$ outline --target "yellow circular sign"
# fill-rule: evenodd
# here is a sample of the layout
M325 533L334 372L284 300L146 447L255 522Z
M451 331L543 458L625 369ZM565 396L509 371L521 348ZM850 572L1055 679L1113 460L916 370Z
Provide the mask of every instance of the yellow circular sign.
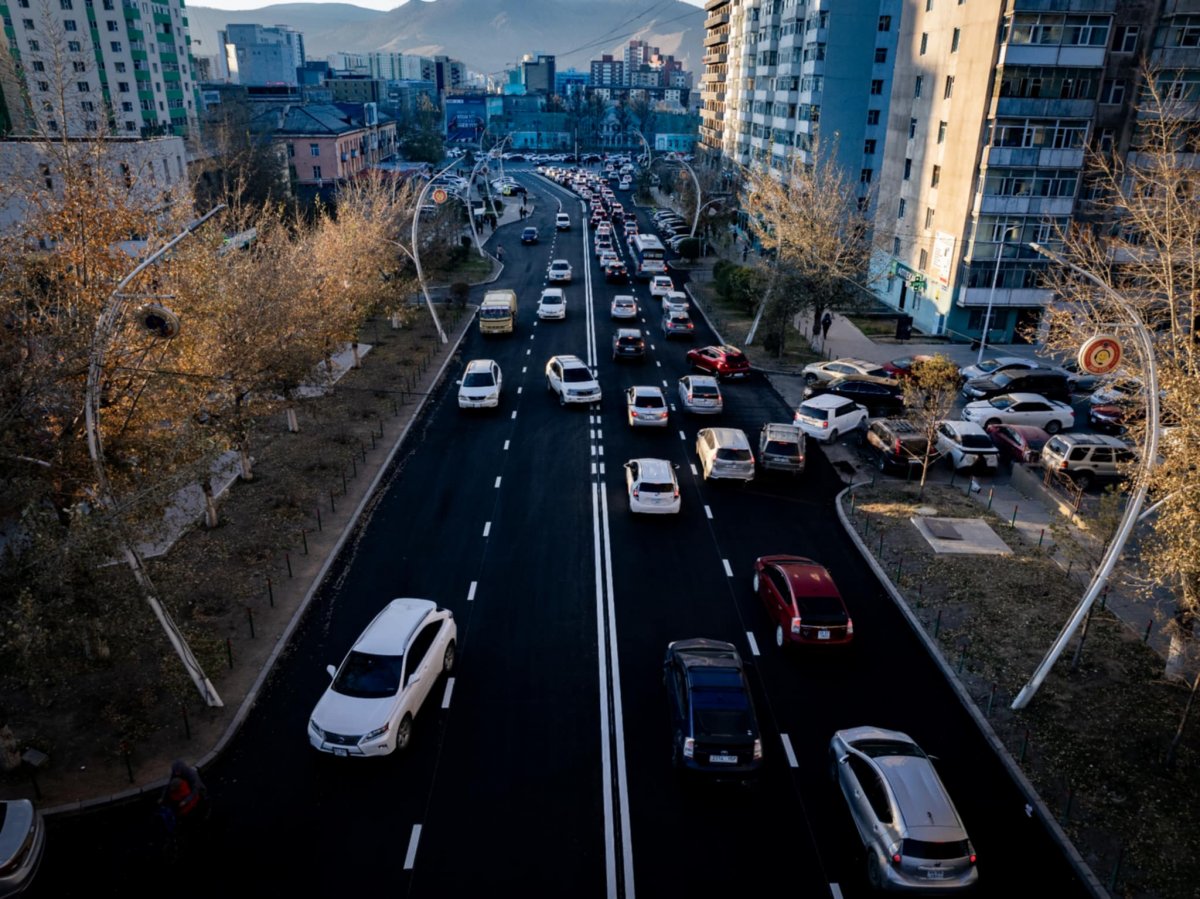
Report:
M439 205L443 204L448 199L448 194L446 190L442 188L436 188L432 193L432 198L435 203Z
M1113 372L1119 365L1123 355L1121 343L1114 335L1097 335L1087 340L1081 347L1077 356L1079 367L1085 372L1096 375L1104 375Z

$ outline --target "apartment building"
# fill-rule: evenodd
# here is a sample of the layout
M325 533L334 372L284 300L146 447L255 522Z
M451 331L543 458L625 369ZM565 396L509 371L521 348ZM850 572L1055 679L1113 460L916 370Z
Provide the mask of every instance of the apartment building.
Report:
M78 136L105 132L123 136L190 135L196 130L199 102L183 0L0 0L3 28L0 32L0 56L4 61L0 85L8 121L0 123L5 133L30 134L37 132Z
M1085 156L1088 148L1120 154L1130 147L1140 62L1148 52L1180 95L1194 98L1200 83L1200 4L1194 0L1067 0L1051 5L1039 0L1008 0L1002 4L937 0L905 0L875 226L887 249L876 258L875 293L886 303L914 317L914 325L924 332L974 340L987 331L989 342L1007 342L1035 331L1044 307L1054 299L1041 277L1048 262L1029 247L1030 241L1053 245L1057 234L1086 210Z
M286 26L264 26L256 24L230 24L217 36L225 49L228 68L232 79L244 85L294 85L299 83L298 71L304 67L306 61L303 34Z

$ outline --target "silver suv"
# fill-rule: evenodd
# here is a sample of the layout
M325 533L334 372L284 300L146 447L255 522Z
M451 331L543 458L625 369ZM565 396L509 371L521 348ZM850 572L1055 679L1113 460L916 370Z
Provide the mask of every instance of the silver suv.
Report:
M871 727L860 727L836 732L830 743L832 775L840 786L865 847L867 880L874 889L939 891L970 888L978 879L975 852L956 810L929 757L904 733Z
M1132 448L1122 440L1107 435L1087 434L1059 434L1052 437L1044 446L1041 455L1041 462L1047 472L1055 471L1068 476L1081 488L1086 488L1094 482L1119 480L1123 476L1124 470L1135 458Z

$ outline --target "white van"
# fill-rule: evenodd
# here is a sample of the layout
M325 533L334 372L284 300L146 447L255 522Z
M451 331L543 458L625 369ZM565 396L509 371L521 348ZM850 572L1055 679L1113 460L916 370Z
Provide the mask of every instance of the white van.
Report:
M564 212L559 212L556 217L556 229L560 231L565 231L570 229L571 223L569 215Z

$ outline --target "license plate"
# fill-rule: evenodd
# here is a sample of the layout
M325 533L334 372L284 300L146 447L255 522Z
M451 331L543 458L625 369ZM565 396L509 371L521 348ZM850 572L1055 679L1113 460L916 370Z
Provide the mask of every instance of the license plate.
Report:
M714 754L710 755L710 762L714 763L729 764L736 764L738 760L737 755L722 754Z
M348 750L344 749L337 748L333 749L334 756L348 757Z
M819 629L817 635L819 640L825 640L830 638L830 629Z
M936 880L944 879L946 870L938 868L930 868L925 871L927 879Z

